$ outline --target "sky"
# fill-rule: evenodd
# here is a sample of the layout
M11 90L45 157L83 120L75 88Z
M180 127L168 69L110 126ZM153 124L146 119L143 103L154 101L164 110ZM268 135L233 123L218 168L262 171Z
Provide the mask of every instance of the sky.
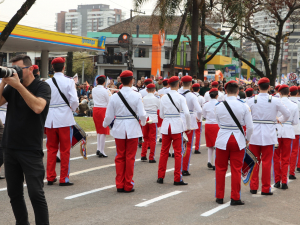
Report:
M133 9L133 0L36 0L36 2L31 8L27 14L22 19L19 24L38 28L50 30L55 30L55 26L56 14L61 11L67 11L70 9L77 9L77 6L83 4L105 4L110 5L110 8L114 8L121 9L126 13L125 19L129 18L130 14L130 9ZM8 22L22 5L26 0L5 0L0 6L0 21ZM151 15L151 14L155 0L149 0L149 3L145 4L141 9L141 11L146 12L146 15ZM0 0L1 3L4 0Z

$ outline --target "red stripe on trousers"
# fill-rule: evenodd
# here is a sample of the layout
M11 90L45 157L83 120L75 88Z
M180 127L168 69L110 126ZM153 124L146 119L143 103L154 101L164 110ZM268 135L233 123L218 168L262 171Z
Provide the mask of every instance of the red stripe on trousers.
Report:
M291 150L292 139L286 138L278 138L278 142L279 144L277 149L275 149L274 158L273 157L274 165L275 179L275 183L280 182L287 184L287 177L290 160Z
M198 151L200 150L201 132L202 122L197 122L198 124L198 129L196 129L195 134L195 150Z
M123 189L123 187L125 191L130 191L133 189L134 185L134 181L132 180L134 172L135 157L136 155L138 142L138 138L129 139L125 138L127 139L115 139L116 147L117 154L115 158L116 172L116 179L115 177L116 185L117 189Z
M144 140L144 144L143 142L142 147L141 157L146 157L147 153L148 146L150 147L150 151L149 160L154 160L155 155L156 141L156 123L151 123L153 124L146 124L146 125L142 127L143 136Z
M262 179L261 177L262 185L262 192L267 193L271 192L270 191L271 185L271 170L273 154L273 145L264 146L254 145L249 145L249 148L252 153L256 156L259 162L259 164L262 164ZM253 172L252 177L250 183L250 189L253 190L258 190L259 184L259 166L256 166Z
M184 152L182 145L182 134L180 133L176 134L172 134L171 131L171 126L169 126L168 133L167 135L163 134L162 135L162 143L160 157L159 163L158 178L165 178L165 174L167 165L167 163L169 156L169 150L172 142L173 140L173 146L175 158L175 162L174 179L175 182L180 182L182 177L182 164L183 150Z
M300 135L295 135L295 139L293 139L292 151L290 161L290 169L289 173L290 175L294 175L295 177L295 170L298 156L299 152L299 141Z
M225 190L225 178L228 167L228 159L230 159L231 175L231 199L236 200L240 200L241 180L241 170L243 165L243 161L245 153L245 150L240 150L235 138L232 134L227 143L226 150L223 150L216 148L216 157L215 161L216 173L216 198L223 199Z
M191 154L193 141L194 131L190 131L190 132L188 135L186 132L187 138L188 136L189 142L187 143L187 147L185 155L184 153L183 162L183 169L184 171L188 171L189 167L189 165Z
M60 174L60 183L64 183L68 182L69 178L69 169L70 157L71 141L70 132L71 128L69 127L64 127L60 128L46 128L47 140L46 146L47 148L47 180L49 181L53 181L56 177L56 173L55 169L56 165L56 156L59 148L60 152L60 158L61 160L60 165L61 169Z

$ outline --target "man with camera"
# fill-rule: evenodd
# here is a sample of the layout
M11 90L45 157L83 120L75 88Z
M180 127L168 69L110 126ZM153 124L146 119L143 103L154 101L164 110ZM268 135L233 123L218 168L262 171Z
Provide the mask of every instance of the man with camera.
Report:
M25 55L18 55L11 60L15 70L8 68L1 68L0 74L3 78L0 87L0 106L8 102L6 119L2 145L3 145L5 161L5 173L8 193L17 224L29 224L28 219L28 214L24 198L23 188L24 178L25 176L29 196L34 210L36 224L49 224L49 219L48 208L43 189L44 185L43 181L45 173L43 162L43 135L45 122L48 112L51 95L51 90L48 84L35 78L33 74L33 67L30 57Z

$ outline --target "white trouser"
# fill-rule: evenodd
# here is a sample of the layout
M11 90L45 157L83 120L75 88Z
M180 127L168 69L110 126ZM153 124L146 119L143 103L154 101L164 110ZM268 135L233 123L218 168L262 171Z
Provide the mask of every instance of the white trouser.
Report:
M104 150L105 146L106 135L104 134L97 134L97 150L99 150L102 154L106 155L105 154Z
M214 167L215 163L215 148L213 147L209 147L208 150L208 162L210 162Z

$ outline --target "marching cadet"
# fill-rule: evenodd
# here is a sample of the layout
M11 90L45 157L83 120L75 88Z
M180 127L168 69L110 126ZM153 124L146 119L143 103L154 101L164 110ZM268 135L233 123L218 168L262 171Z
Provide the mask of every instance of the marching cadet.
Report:
M298 159L297 166L297 171L300 172L300 157L298 157L297 161ZM299 102L300 100L300 86L298 86L298 98L297 96ZM299 147L300 149L300 145L299 143Z
M73 183L69 182L70 162L70 153L73 131L73 125L76 125L72 111L75 111L79 104L75 87L74 79L66 78L63 73L65 69L65 59L60 57L54 59L51 64L55 72L54 77L45 81L50 85L51 91L51 98L49 112L45 124L47 139L46 148L47 146L47 175L48 185L53 185L53 183L57 181L55 169L56 163L56 156L59 147L60 152L61 168L59 186L66 186L73 185ZM68 101L69 105L65 102L64 98ZM54 82L55 80L57 84L57 87ZM63 96L59 93L63 93Z
M229 81L225 86L228 95L226 101L218 103L215 108L215 113L217 122L220 127L216 141L216 158L215 162L216 170L216 203L223 204L225 188L225 178L228 167L228 160L230 160L231 174L231 205L244 205L244 203L241 199L240 193L241 187L241 173L245 152L246 144L248 144L253 131L253 126L252 119L249 107L242 100L238 100L237 97L239 90L238 85L236 81ZM224 104L227 103L236 117L240 124L246 124L247 129L246 132L246 139Z
M246 103L247 103L249 99L253 97L253 90L254 92L253 88L247 88L245 92L246 92Z
M158 90L158 94L160 95L169 93L170 89L168 83L168 79L164 79L163 82L163 88Z
M296 179L295 175L295 171L297 160L299 153L299 146L300 128L300 123L296 124L298 125L293 125L294 130L295 134L295 139L293 140L292 151L290 159L290 166L289 175L289 179ZM297 104L298 108L298 112L300 112L300 103L298 100L298 87L294 86L290 87L290 93L291 97L289 98L293 103Z
M148 94L143 98L143 102L146 113L147 121L146 125L142 127L144 142L142 145L141 159L142 161L147 160L147 149L149 145L150 147L149 163L156 163L155 156L156 147L157 133L157 127L158 119L157 110L159 109L160 101L157 97L154 96L155 89L155 85L153 84L148 84L147 86L147 90Z
M157 183L162 184L165 177L169 149L173 140L173 147L175 155L174 185L188 185L182 179L182 158L184 153L184 149L182 147L183 143L183 139L184 125L181 117L179 112L183 111L185 115L186 125L186 130L189 131L191 126L191 120L189 110L186 103L186 99L176 91L179 89L179 78L176 76L172 76L168 82L170 86L171 90L168 94L164 95L161 99L160 106L160 117L163 118L163 121L161 129L162 135L162 144L160 156L158 174L158 178Z
M194 153L197 154L201 154L200 149L201 142L202 124L202 114L199 119L197 116L196 120L197 118L198 129L195 130L195 134L196 138L195 143L195 149ZM202 109L205 102L204 97L199 94L200 86L200 84L196 83L192 85L193 93L194 94L195 94Z
M274 90L275 90L275 93L272 95L275 97L280 98L280 96L279 91L278 91L281 85L277 85Z
M152 79L148 78L150 79L146 79L144 83L145 85L145 89L140 90L139 92L142 96L143 97L144 97L148 94L147 89L147 85L153 83Z
M134 167L136 152L137 152L138 138L142 136L142 131L139 122L139 118L143 127L146 122L146 115L140 94L132 90L131 87L133 84L133 75L132 71L127 70L122 72L120 76L123 87L119 92L111 97L107 107L105 118L103 122L103 128L111 125L113 120L115 121L111 130L111 134L115 139L117 153L115 158L116 170L116 187L118 192L134 192L134 181L132 180L134 172Z
M217 99L220 103L220 101L224 101L225 99L225 98L224 94L219 91L218 92L218 97ZM210 94L209 91L207 91L204 96L205 101L207 102L211 100ZM211 85L213 90L215 88L218 89L219 85L218 81L214 81L214 83L213 81Z
M289 100L288 97L290 91L289 86L284 84L280 86L278 90L281 98L281 102L285 105L290 112L290 116L287 122L277 124L278 134L278 147L279 148L275 149L273 160L274 161L275 183L274 188L280 188L280 183L282 184L281 189L288 189L287 181L287 177L290 161L290 155L292 151L292 142L295 137L295 133L292 125L297 125L299 120L299 112L298 105ZM280 119L281 114L280 112L276 116ZM294 88L291 89L294 90Z
M183 89L178 90L178 92L186 98L187 105L189 109L190 113L191 121L191 132L186 133L187 136L189 141L188 142L186 146L186 150L183 159L183 168L182 175L184 176L188 176L190 175L189 170L190 158L191 156L193 143L195 134L195 130L199 128L197 122L196 117L199 118L201 117L202 110L199 103L197 98L190 90L192 83L192 77L187 75L187 76L182 77L181 82L182 80ZM184 125L186 131L185 122L185 116L183 112L181 112L181 115Z
M106 108L109 102L109 100L111 96L111 92L105 88L106 79L106 75L101 75L97 78L96 83L97 81L97 86L93 88L92 92L94 104L93 113L93 119L95 124L97 135L97 147L96 156L97 154L100 158L104 157L108 157L107 156L104 151L105 145L106 135L109 135L110 133L109 127L104 128L103 125L104 117L105 119Z
M206 146L208 147L208 165L207 163L208 168L213 168L211 169L215 170L215 156L214 158L215 152L215 144L219 129L219 126L216 119L215 112L215 105L219 102L217 101L219 92L217 88L212 88L209 92L211 100L203 105L203 117L206 118L205 129Z
M272 98L272 96L268 94L270 87L270 80L265 77L259 80L258 83L260 93L254 97L248 100L248 104L251 110L253 121L253 128L255 131L252 135L250 141L249 149L257 158L260 164L262 164L262 188L261 195L274 195L271 191L271 166L273 155L273 146L278 143L276 131L275 126L277 120L276 117L278 111L282 113L282 117L279 118L279 122L283 123L287 121L291 114L287 108L281 103L280 99L276 98ZM250 183L250 191L252 194L256 194L259 186L258 173L259 175L259 167L257 166L254 170Z

